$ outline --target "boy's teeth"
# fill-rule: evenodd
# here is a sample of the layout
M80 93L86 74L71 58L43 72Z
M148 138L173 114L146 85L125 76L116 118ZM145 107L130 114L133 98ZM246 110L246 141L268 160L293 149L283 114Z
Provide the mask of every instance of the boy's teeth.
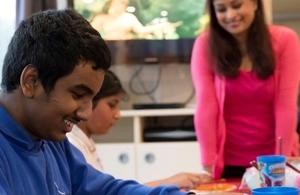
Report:
M73 126L74 124L72 122L65 119L64 122L69 126Z

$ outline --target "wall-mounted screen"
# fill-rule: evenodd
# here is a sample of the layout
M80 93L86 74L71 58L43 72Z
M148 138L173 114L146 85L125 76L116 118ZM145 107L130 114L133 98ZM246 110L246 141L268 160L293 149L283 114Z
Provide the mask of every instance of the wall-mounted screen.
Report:
M93 27L98 30L101 35L106 41L109 46L114 58L113 64L140 64L145 62L172 63L189 63L192 47L195 37L199 35L203 30L207 21L207 17L204 14L206 0L74 0L74 8L81 14L90 21Z

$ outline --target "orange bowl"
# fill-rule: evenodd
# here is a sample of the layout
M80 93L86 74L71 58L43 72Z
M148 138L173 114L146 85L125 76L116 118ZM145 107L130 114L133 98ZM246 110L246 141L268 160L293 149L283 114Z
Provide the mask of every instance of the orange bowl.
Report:
M193 192L228 192L233 191L237 189L237 186L229 183L208 183L206 184L202 184L198 186L198 187L193 190Z

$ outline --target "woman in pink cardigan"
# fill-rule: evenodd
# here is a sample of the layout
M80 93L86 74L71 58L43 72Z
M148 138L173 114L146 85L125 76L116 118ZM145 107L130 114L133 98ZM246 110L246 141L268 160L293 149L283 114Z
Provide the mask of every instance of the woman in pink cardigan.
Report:
M195 126L201 154L201 163L204 170L210 172L214 179L222 177L228 178L241 177L249 165L249 161L255 160L258 155L277 154L281 153L287 156L298 155L298 136L296 132L297 116L297 100L300 75L300 47L297 34L289 28L265 24L262 0L208 0L208 8L210 16L210 22L208 30L197 38L194 44L191 62L191 70L193 81L196 91L196 112L194 118ZM277 140L280 136L282 140L282 148L280 148Z

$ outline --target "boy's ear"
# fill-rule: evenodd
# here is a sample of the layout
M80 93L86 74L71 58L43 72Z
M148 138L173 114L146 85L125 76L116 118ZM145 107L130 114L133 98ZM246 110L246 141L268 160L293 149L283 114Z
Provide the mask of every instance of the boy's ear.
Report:
M30 64L23 69L20 79L20 84L22 91L25 96L25 97L29 98L33 98L35 93L36 85L38 78L38 72L34 65Z

